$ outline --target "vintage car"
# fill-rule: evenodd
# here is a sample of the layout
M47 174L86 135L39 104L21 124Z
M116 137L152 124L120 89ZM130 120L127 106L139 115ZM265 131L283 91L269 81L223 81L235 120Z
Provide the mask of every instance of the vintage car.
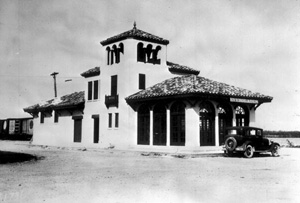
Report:
M224 147L224 153L229 156L232 156L234 152L235 153L239 152L244 154L245 157L249 158L253 157L254 153L260 153L271 152L272 156L279 156L279 152L280 146L278 143L271 141L263 136L263 129L252 127L248 127L240 126L238 127L230 127L226 128L225 142Z

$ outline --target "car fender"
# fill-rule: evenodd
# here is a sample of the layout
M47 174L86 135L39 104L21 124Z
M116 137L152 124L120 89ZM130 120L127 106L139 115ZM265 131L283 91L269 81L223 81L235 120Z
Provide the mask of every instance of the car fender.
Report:
M271 141L271 145L269 151L272 151L273 149L276 145L280 147L280 144L275 142Z
M242 146L244 150L246 150L246 146L249 145L251 145L253 148L255 152L255 147L251 141L247 141L245 142L244 142Z

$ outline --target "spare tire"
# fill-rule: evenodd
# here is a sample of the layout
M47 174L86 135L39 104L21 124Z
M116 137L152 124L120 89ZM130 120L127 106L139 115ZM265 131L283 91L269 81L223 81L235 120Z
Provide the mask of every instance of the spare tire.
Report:
M237 142L235 138L234 137L230 137L226 139L225 142L225 147L228 151L232 151L236 148L237 144Z

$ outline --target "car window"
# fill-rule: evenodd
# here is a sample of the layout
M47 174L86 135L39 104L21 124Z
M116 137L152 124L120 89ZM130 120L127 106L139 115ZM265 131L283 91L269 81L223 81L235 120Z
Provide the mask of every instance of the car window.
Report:
M234 135L237 134L237 130L228 130L228 134L230 135Z
M256 134L256 130L250 130L250 136L255 136Z
M248 136L256 136L256 130L254 129L248 129L250 130L246 130L245 135Z
M257 130L257 134L258 136L262 136L262 131L261 130Z

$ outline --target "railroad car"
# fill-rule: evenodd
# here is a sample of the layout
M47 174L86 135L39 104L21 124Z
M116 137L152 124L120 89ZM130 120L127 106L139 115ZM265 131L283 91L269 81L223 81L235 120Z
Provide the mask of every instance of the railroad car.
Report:
M33 134L33 119L32 117L28 117L26 118L13 118L1 119L0 122L0 139L11 140L29 140L32 138Z

